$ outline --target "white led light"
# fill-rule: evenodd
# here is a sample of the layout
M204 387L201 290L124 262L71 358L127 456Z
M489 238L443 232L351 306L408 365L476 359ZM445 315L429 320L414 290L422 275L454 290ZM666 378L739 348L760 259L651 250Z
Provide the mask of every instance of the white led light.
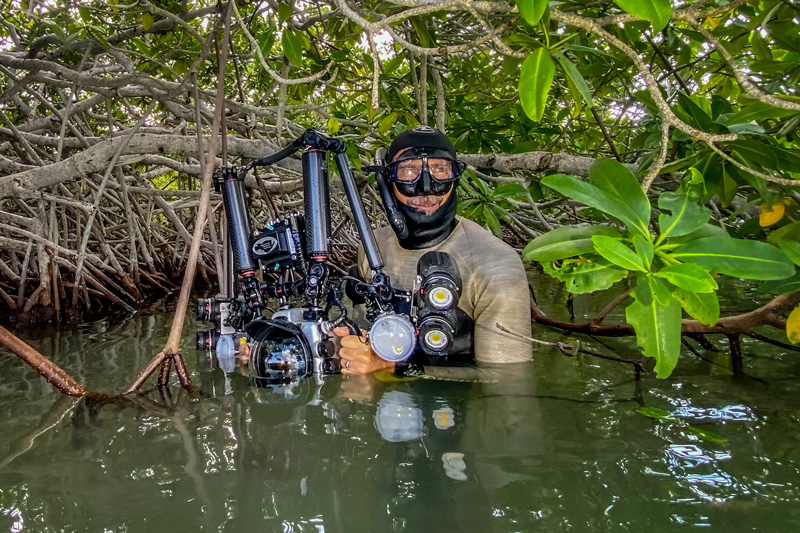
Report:
M405 316L393 314L388 314L380 317L375 321L369 333L370 345L374 352L385 361L396 362L405 360L414 350L416 343L416 335L414 327Z
M423 342L425 343L425 346L432 350L442 350L447 346L448 342L448 338L444 332L437 329L428 331L424 336Z
M442 287L436 287L428 292L428 301L431 306L437 309L445 309L450 307L454 300L453 294L448 288Z

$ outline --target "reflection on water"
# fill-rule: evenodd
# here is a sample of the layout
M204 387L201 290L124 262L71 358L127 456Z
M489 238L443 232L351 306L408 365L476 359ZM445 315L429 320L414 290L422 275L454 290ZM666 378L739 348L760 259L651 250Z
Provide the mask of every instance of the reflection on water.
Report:
M755 528L771 532L800 522L798 452L800 399L793 379L799 363L780 356L747 360L745 372L762 380L735 378L702 360L683 360L676 377L667 381L645 380L639 395L626 366L539 351L533 364L499 383L468 383L431 380L399 381L390 377L329 377L280 386L258 386L237 368L227 374L192 349L194 328L187 327L183 351L202 396L191 396L173 385L170 398L151 392L133 402L100 404L63 397L14 357L0 353L0 531L514 531L677 530L700 526L732 531ZM28 341L92 389L118 391L165 342L172 314L166 309L153 314L102 320L69 330L30 332ZM660 423L635 412L642 404L663 409L684 423ZM704 442L687 430L688 424L719 434L727 444Z

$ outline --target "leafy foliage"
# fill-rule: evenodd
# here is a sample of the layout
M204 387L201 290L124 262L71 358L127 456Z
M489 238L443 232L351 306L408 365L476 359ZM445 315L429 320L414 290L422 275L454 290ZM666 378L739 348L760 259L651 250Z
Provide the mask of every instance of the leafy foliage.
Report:
M719 304L714 292L719 288L713 276L718 273L756 280L783 280L795 274L795 266L782 250L765 242L732 238L728 236L708 236L702 231L711 215L710 210L698 203L705 189L703 176L692 167L678 191L664 194L659 198L658 232L651 231L650 205L637 180L624 166L614 160L597 160L589 170L589 184L572 177L560 175L548 176L542 183L569 197L586 204L625 224L628 232L610 236L607 225L589 228L555 230L531 241L524 252L525 258L537 258L541 261L563 261L563 265L549 264L544 270L565 283L567 290L576 294L606 288L612 283L634 272L637 280L633 295L634 301L626 308L626 320L635 330L638 342L646 356L655 358L658 378L668 377L677 363L681 336L681 309L704 324L714 325L719 318ZM606 281L593 285L578 277L586 274L574 268L574 264L596 264L602 257L605 267L625 275L607 276ZM786 248L793 251L800 248L787 243Z

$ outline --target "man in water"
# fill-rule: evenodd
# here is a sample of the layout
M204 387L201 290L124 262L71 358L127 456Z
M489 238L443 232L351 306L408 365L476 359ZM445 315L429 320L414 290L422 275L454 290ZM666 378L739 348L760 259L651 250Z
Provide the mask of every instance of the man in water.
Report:
M474 321L474 339L471 354L478 365L497 363L519 363L529 361L532 355L531 342L522 338L530 336L530 313L527 277L519 255L508 245L474 222L456 215L456 186L464 165L457 160L454 146L441 131L427 126L418 126L402 133L392 143L387 154L386 183L407 227L407 235L397 234L397 230L389 226L378 229L375 234L385 266L383 272L389 276L392 286L406 291L411 290L417 274L417 262L428 251L446 252L456 261L462 280L462 291L458 303L463 321ZM338 328L333 332L342 337L340 353L343 374L367 374L382 370L396 371L395 363L383 360L375 354L364 337L348 334L347 328ZM372 278L364 252L359 249L359 269L363 280ZM425 366L425 372L435 374L437 370ZM497 322L512 334L497 328ZM473 331L471 327L463 327L462 331Z

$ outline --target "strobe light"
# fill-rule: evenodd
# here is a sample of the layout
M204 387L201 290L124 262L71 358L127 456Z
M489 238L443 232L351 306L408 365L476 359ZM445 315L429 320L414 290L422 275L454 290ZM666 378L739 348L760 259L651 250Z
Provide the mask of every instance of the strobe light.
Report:
M401 362L409 358L415 349L417 337L415 329L409 319L402 315L392 313L388 313L377 318L370 329L369 336L371 348L381 358L390 362Z
M418 262L417 271L420 282L419 299L419 310L417 324L420 348L428 355L439 356L448 354L454 343L457 326L456 308L462 289L460 273L457 265L448 253L431 251L423 255Z

